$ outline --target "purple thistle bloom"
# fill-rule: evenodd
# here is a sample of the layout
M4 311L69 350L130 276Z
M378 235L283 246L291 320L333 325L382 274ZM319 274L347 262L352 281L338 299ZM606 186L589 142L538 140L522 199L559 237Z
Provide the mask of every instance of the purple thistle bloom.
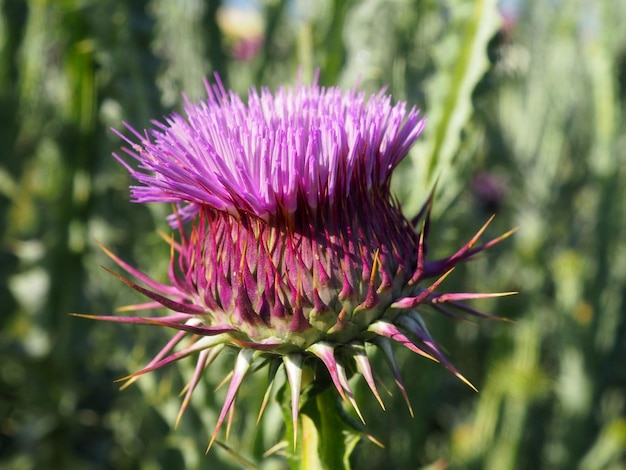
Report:
M128 126L140 142L139 146L120 134L135 150L123 149L141 163L138 170L126 166L134 178L144 186L132 186L132 197L135 202L185 202L192 205L181 208L179 215L190 218L201 205L236 215L246 213L267 220L280 213L293 214L302 200L312 207L347 197L353 184L364 184L366 190L388 186L391 172L405 155L422 130L425 123L415 108L407 113L405 103L391 104L391 98L381 93L366 100L364 94L355 92L344 93L340 89L300 86L296 89L281 88L274 96L265 88L260 95L254 90L250 91L247 106L236 93L225 91L218 80L218 85L205 84L210 99L199 104L185 103L186 117L174 114L163 123L154 122L156 128L148 135L141 135Z
M408 401L390 344L395 341L420 355L436 361L469 384L440 351L417 311L427 305L445 315L457 317L459 312L487 316L465 305L462 301L510 294L439 293L439 285L455 266L508 236L510 232L483 244L476 245L489 221L458 251L445 259L426 259L432 195L414 221L407 220L390 192L390 175L422 131L424 122L415 108L408 110L404 102L394 104L384 91L367 99L363 93L313 85L279 89L276 93L251 91L246 105L235 93L226 91L218 80L218 85L207 85L208 100L198 104L186 103L184 116L175 114L142 135L129 127L138 143L119 134L131 146L123 150L140 163L136 169L117 157L141 185L131 187L134 202L173 202L179 207L170 220L180 233L178 241L171 240L172 254L168 285L157 282L106 250L109 255L144 286L118 276L125 283L153 300L131 309L138 310L164 306L174 313L153 317L96 316L90 318L169 327L177 331L173 338L144 369L130 376L130 380L189 355L197 355L197 366L181 408L181 415L204 370L225 347L239 350L227 394L210 443L233 406L240 385L253 364L265 362L284 364L290 389L295 443L303 363L325 368L338 394L360 413L347 378L353 370L361 374L384 409L365 350L365 343L379 346L408 405Z

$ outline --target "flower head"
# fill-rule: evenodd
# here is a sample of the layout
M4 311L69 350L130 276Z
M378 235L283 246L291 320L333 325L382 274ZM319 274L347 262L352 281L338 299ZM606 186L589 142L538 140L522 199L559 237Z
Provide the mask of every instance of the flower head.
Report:
M294 214L300 204L314 208L321 204L332 205L336 200L345 198L360 185L365 192L379 189L387 192L392 171L405 155L422 130L424 122L415 108L407 112L405 103L391 104L391 98L381 93L366 100L365 95L354 91L346 93L337 88L326 89L316 86L300 86L295 89L280 88L274 95L264 88L260 94L251 89L246 105L236 93L226 91L219 82L214 86L206 85L209 99L199 104L186 103L184 116L174 114L162 123L156 122L150 136L139 134L129 127L140 141L139 146L121 135L135 150L125 150L141 163L138 169L128 168L131 174L142 186L132 187L132 197L137 202L169 202L189 204L178 214L186 217L195 214L200 206L235 215L246 214L266 220L282 214Z
M383 408L364 345L377 345L388 360L396 382L408 402L390 344L398 343L420 355L439 362L467 383L440 351L417 311L427 305L446 315L457 316L457 311L484 316L461 301L504 294L439 293L439 285L455 266L509 235L475 246L486 225L459 250L445 259L430 260L426 254L432 196L412 222L406 219L390 191L390 176L423 129L424 121L417 110L395 102L383 92L367 98L363 93L313 85L279 89L276 93L251 91L245 104L237 94L226 91L219 82L207 86L208 99L198 104L186 103L184 116L175 114L142 135L127 126L136 137L124 151L140 163L136 168L117 157L140 184L132 187L132 198L138 202L171 202L178 207L170 220L180 233L171 243L173 253L167 285L157 282L109 252L113 259L143 285L119 277L127 284L153 300L136 310L164 306L173 313L154 317L94 317L107 320L165 326L177 331L173 338L151 362L131 379L187 356L197 355L197 367L181 409L181 414L204 370L226 347L239 350L227 395L213 434L213 439L232 407L240 385L253 364L267 362L284 366L291 393L293 428L297 429L302 371L307 363L324 369L339 395L360 412L347 379L352 371L360 372Z

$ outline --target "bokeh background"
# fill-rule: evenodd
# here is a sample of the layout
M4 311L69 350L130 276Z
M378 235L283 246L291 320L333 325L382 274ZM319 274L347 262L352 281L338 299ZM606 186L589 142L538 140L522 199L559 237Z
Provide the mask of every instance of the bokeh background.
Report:
M170 250L157 233L170 231L163 219L169 208L128 203L129 177L110 154L122 145L109 127L121 129L123 120L143 129L154 119L179 108L183 90L192 101L203 97L203 78L217 71L226 85L243 94L252 85L271 87L310 80L318 67L320 83L376 91L384 84L395 97L421 107L428 117L427 130L395 176L394 187L409 216L417 210L437 180L432 239L433 255L449 253L469 238L494 213L487 237L519 226L514 236L447 279L445 287L484 291L521 291L520 295L473 305L514 321L456 321L425 311L425 320L459 369L481 390L477 395L437 364L403 353L398 356L416 416L411 419L399 394L384 398L389 408L384 413L357 380L358 395L371 433L386 446L384 450L364 440L353 457L354 469L625 469L626 435L626 3L615 0L319 0L265 0L238 2L190 0L0 0L0 469L59 469L286 468L278 452L262 458L282 437L280 410L273 404L259 427L254 424L266 378L256 373L243 388L228 445L204 454L225 389L215 390L231 366L228 358L212 369L177 430L173 430L180 392L192 365L186 363L146 377L122 392L113 381L141 367L167 337L160 329L93 322L67 315L71 312L109 314L118 307L141 299L98 266L115 267L96 245L96 239L155 277L164 276ZM381 376L394 393L392 376Z

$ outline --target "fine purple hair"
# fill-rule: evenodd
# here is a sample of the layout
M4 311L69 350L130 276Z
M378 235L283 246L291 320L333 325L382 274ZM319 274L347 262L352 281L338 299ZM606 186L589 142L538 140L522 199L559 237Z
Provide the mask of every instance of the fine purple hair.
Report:
M133 202L169 202L178 204L178 213L173 217L185 219L194 216L199 205L234 214L247 213L266 219L274 214L295 212L299 201L304 200L312 208L321 202L332 203L338 198L349 197L352 181L356 178L365 182L367 188L388 186L392 171L404 157L423 129L425 122L416 108L407 109L406 103L401 101L394 104L384 89L366 99L365 93L352 90L347 92L336 87L320 87L315 79L311 85L298 84L292 88L281 87L273 94L267 88L249 90L247 104L237 94L225 88L216 74L214 84L204 83L209 98L195 105L185 98L184 115L173 113L162 122L153 121L154 128L141 134L128 124L124 124L136 138L137 143L117 131L112 130L130 145L122 150L140 163L136 169L114 154L141 185L130 187Z

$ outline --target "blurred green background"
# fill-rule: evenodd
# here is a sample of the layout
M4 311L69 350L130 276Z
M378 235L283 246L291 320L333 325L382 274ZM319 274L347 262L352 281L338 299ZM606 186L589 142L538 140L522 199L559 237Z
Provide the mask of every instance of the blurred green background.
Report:
M286 468L280 455L261 456L281 439L280 411L274 404L258 427L254 425L266 377L257 373L244 384L228 446L234 451L218 447L204 455L224 390L213 391L231 366L228 358L213 368L176 431L173 427L185 378L189 376L192 361L145 377L123 392L113 381L142 366L168 336L158 329L92 322L67 315L71 312L109 314L117 307L142 300L98 266L114 267L94 242L99 240L127 260L156 277L164 276L170 250L156 232L169 230L163 219L169 208L128 203L128 173L110 156L122 143L108 130L125 120L140 130L180 105L183 90L193 100L203 97L203 77L218 71L226 85L243 94L250 85L274 87L295 82L299 72L307 82L319 66L321 83L376 91L385 84L393 95L423 109L428 119L427 130L396 175L394 186L409 215L415 212L438 179L431 247L433 255L449 253L470 237L493 212L497 215L486 236L495 236L517 225L519 232L486 255L455 272L443 287L483 291L520 290L519 296L473 305L515 321L454 321L426 311L425 319L459 370L481 390L477 395L439 366L410 354L398 353L415 414L411 419L400 396L385 397L388 408L384 413L357 379L357 393L370 431L386 448L362 441L353 457L354 468L433 469L625 469L626 437L626 4L617 0L510 0L506 1L422 0L261 0L257 2L77 0L0 1L0 469L100 469L249 468L240 458L266 469ZM383 379L394 392L392 376L383 372Z

